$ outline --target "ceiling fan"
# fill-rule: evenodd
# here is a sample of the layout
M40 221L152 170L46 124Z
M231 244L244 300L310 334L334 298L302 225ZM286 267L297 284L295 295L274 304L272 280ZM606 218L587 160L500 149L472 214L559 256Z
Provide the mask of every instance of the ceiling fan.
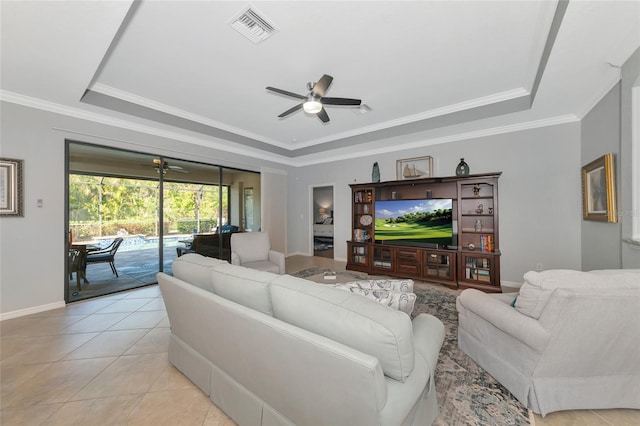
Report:
M164 161L162 167L163 175L167 173L169 171L174 171L187 174L191 172L179 166L171 165L166 161ZM153 158L154 167L159 174L160 172L160 168L161 160L157 158Z
M303 102L278 115L278 118L283 118L301 109L308 113L316 114L324 124L331 120L323 107L332 105L343 106L357 106L361 104L361 99L342 98L326 97L324 96L334 78L326 74L321 77L319 81L315 83L308 83L307 87L310 93L305 96L280 89L272 87L266 87L267 90L287 96L302 100Z

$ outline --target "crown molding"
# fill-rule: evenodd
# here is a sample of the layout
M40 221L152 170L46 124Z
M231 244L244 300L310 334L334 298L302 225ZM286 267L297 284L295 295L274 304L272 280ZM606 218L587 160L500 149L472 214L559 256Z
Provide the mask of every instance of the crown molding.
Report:
M124 129L210 148L293 167L302 167L362 157L362 148L355 152L330 155L316 154L291 158L252 148L241 148L224 140L199 138L142 124L132 122L78 109L10 92L0 90L0 100L29 107ZM367 149L366 156L385 154L433 145L472 139L539 128L580 121L581 118L573 114L565 115L478 130L446 136L433 138L426 138L419 141L390 145L378 148ZM68 129L57 129L72 134L81 134L76 131Z
M391 128L405 125L420 121L455 113L466 110L481 107L515 99L530 95L523 87L491 95L433 109L416 114L360 128L352 131L336 134L328 137L320 138L296 145L296 149L301 149L312 146L333 141L361 135Z
M279 141L232 126L177 108L158 102L106 85L100 83L96 83L91 87L88 90L154 110L185 119L221 130L264 142L288 150L293 150L290 144L285 144Z
M418 141L403 144L370 149L366 149L367 156L375 155L379 155L406 150L447 143L473 139L515 132L576 122L580 121L576 115L571 114L509 125L477 130L453 135L433 138L428 138ZM362 151L349 153L339 155L317 158L319 154L313 154L305 158L299 156L295 166L300 167L328 163L342 160L362 158Z
M621 76L621 71L613 71L609 76L603 77L604 83L600 86L600 90L595 91L593 96L589 99L580 112L575 115L581 120L612 90L621 79L622 75Z
M216 138L208 139L199 138L179 133L108 116L71 107L11 92L0 90L0 100L32 108L115 127L123 129L197 145L245 156L291 166L295 166L295 160L265 151L247 147L240 147L236 144L232 144L228 141ZM57 129L75 134L81 134L72 130Z

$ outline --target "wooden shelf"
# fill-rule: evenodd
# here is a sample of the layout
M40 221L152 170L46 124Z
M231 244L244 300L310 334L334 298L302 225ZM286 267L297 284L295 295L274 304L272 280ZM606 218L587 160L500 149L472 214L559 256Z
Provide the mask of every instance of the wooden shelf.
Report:
M492 292L500 291L500 257L498 229L498 180L501 173L494 173L470 175L465 177L438 177L365 184L352 184L352 237L365 231L370 240L348 242L347 269L360 271L372 274L381 274L411 278L442 283L453 288L475 288ZM359 221L363 215L370 215L375 218L375 204L377 200L406 199L424 199L427 193L433 198L451 198L453 215L458 224L457 249L416 247L409 244L378 244L375 239L375 226L362 226ZM475 223L479 219L482 223L482 229L476 232ZM491 247L492 251L481 250L482 245ZM471 243L475 246L474 250L467 249ZM484 209L481 214L474 211L480 208Z

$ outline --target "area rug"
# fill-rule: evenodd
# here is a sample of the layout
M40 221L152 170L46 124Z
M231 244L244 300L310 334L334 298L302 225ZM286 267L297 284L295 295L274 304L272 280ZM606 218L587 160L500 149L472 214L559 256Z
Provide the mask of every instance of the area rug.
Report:
M413 289L417 297L412 317L422 313L429 313L440 319L445 326L446 333L436 369L436 386L440 415L433 424L438 426L449 425L529 425L528 410L499 383L458 348L457 340L458 320L455 304L456 293L448 291L417 286Z
M477 426L494 425L529 425L528 410L499 383L458 348L457 340L458 320L455 304L456 292L448 289L430 288L423 284L416 283L414 290L417 297L412 317L424 312L436 316L445 324L446 333L436 369L436 388L440 415L432 425L437 426L473 425ZM321 277L323 273L331 269L315 267L305 269L292 275L307 279ZM355 280L373 278L369 275L350 271L338 272Z

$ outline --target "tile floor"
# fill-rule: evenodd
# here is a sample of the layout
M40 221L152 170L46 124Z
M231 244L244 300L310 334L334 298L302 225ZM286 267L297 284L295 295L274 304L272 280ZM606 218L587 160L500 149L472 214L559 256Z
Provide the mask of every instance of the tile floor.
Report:
M208 425L224 426L235 424L186 378L168 363L167 354L169 326L159 287L153 286L71 304L63 308L0 322L0 424L5 425ZM640 425L640 410L582 410L549 414L546 418L533 416L534 425ZM287 272L291 273L313 266L344 270L344 263L318 257L293 256L287 259Z

